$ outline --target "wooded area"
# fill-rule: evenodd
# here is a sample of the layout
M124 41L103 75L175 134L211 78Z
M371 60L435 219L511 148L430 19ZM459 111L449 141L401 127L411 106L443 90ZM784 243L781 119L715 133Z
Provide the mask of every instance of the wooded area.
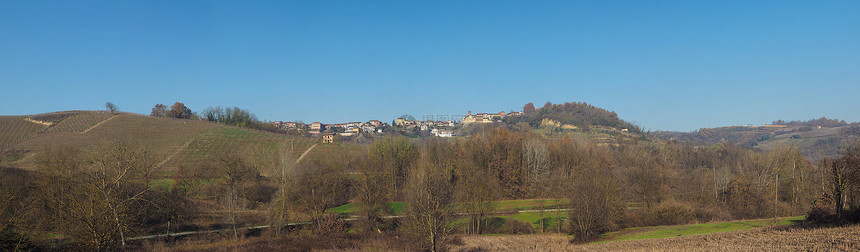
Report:
M860 147L847 148L842 157L815 162L805 159L794 146L784 146L769 152L754 151L726 143L705 147L675 142L599 143L566 137L549 138L536 134L489 127L471 137L459 139L385 137L372 143L365 154L352 156L327 153L338 162L319 160L297 163L289 140L276 150L247 150L213 158L207 165L180 168L169 176L176 184L165 190L151 185L159 173L146 147L127 142L110 142L95 150L53 149L40 158L38 170L31 172L4 167L0 203L2 248L76 248L92 250L123 248L131 234L158 233L189 225L202 216L212 216L228 228L232 240L247 236L248 211L266 211L258 220L271 225L263 234L274 239L295 239L296 231L288 223L311 221L304 227L316 237L342 237L348 233L364 235L396 235L407 248L437 251L456 240L456 234L484 234L493 224L497 201L515 199L565 199L567 203L553 208L566 212L566 218L542 218L537 229L510 222L506 232L559 232L572 234L577 241L588 241L605 232L627 227L678 224L810 214L810 218L829 223L857 220L860 197L858 174ZM352 202L356 205L358 220L348 223L328 209ZM386 218L396 213L391 202L406 202L406 208L399 218ZM62 234L63 244L43 235L47 233Z

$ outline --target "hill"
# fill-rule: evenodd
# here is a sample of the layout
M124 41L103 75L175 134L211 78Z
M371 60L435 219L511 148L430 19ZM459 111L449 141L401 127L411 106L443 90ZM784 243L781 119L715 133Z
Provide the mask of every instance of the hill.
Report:
M665 140L688 141L700 145L708 146L718 143L730 141L739 146L767 151L781 145L796 145L807 158L816 159L834 156L840 154L840 148L860 140L860 123L826 123L826 118L812 120L805 122L793 122L781 124L775 124L760 126L737 126L701 129L694 132L654 132L658 137Z
M278 149L286 139L292 141L294 156L298 157L302 152L314 143L315 139L292 137L273 133L203 121L165 118L159 118L129 113L111 114L98 111L68 111L28 116L12 116L0 117L0 165L21 168L32 168L36 159L32 158L52 148L73 148L83 150L90 149L110 141L129 141L138 145L146 146L165 171L170 171L182 166L190 166L197 165L218 154L256 149L272 152Z
M535 128L540 127L552 126L571 129L580 128L587 130L596 127L607 127L614 128L619 130L626 129L631 132L639 133L640 129L635 125L620 119L616 113L611 111L582 102L568 102L561 104L555 104L547 103L545 106L533 111L525 111L522 115L506 117L505 122L512 124L524 122Z

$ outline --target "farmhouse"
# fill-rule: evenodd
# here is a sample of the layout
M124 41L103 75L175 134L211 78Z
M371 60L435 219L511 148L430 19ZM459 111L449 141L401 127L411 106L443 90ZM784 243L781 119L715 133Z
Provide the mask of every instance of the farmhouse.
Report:
M333 143L334 141L335 134L333 133L324 133L322 137L323 140L321 141L324 143Z

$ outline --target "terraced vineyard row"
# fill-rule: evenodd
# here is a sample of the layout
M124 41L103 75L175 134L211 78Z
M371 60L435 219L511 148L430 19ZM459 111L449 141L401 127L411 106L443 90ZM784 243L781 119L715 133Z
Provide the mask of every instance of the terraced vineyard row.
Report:
M80 113L66 118L45 131L49 133L60 132L82 132L92 126L111 117L112 115L108 113Z
M85 152L94 150L101 147L110 142L123 141L133 145L146 147L157 161L167 157L170 153L182 146L187 140L203 132L219 126L218 124L196 121L161 118L154 118L146 116L130 114L122 114L94 128L85 134L79 134L79 130L88 128L99 122L97 116L77 117L66 118L71 121L56 132L48 134L42 134L15 145L15 150L33 154L44 152L46 146L53 148L73 148ZM26 160L20 165L25 167L29 165Z
M36 134L48 126L28 121L23 117L0 117L0 149L5 148L24 140Z
M34 157L48 149L57 149L70 148L85 152L93 151L112 142L121 141L148 148L153 157L167 172L182 166L198 165L211 160L214 156L248 151L253 149L271 153L277 151L286 137L282 135L202 121L161 118L132 114L121 114L112 118L110 113L73 111L61 113L48 114L39 118L48 120L43 124L25 121L26 117L0 117L0 134L0 145L11 146L10 150L28 157ZM316 140L301 138L290 138L294 143L293 154L295 159ZM33 161L25 158L9 164L18 167L33 167ZM55 123L50 127L45 124Z
M284 140L283 136L249 130L230 127L222 126L201 134L191 139L187 146L171 160L165 166L169 167L181 164L186 165L198 165L210 161L212 157L234 153L248 152L255 149L267 153L273 153L279 150ZM297 157L307 148L313 143L310 140L294 139L293 157Z

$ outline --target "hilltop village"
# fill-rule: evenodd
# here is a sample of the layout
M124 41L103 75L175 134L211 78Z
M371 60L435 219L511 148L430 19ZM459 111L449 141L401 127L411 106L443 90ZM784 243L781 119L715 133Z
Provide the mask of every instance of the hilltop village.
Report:
M475 123L486 123L501 122L505 117L522 115L523 112L513 112L483 113L473 114L469 110L460 120L450 120L448 116L438 116L438 120L434 120L433 116L426 117L426 120L417 120L401 117L394 120L390 123L383 122L379 120L371 120L364 122L328 123L315 122L308 124L300 122L294 122L274 121L270 123L275 127L284 130L294 130L313 135L318 135L323 137L324 142L331 142L334 135L347 137L363 133L383 133L393 130L405 130L415 132L426 132L437 137L454 137L452 129L459 126ZM450 116L450 118L455 118L459 116Z

